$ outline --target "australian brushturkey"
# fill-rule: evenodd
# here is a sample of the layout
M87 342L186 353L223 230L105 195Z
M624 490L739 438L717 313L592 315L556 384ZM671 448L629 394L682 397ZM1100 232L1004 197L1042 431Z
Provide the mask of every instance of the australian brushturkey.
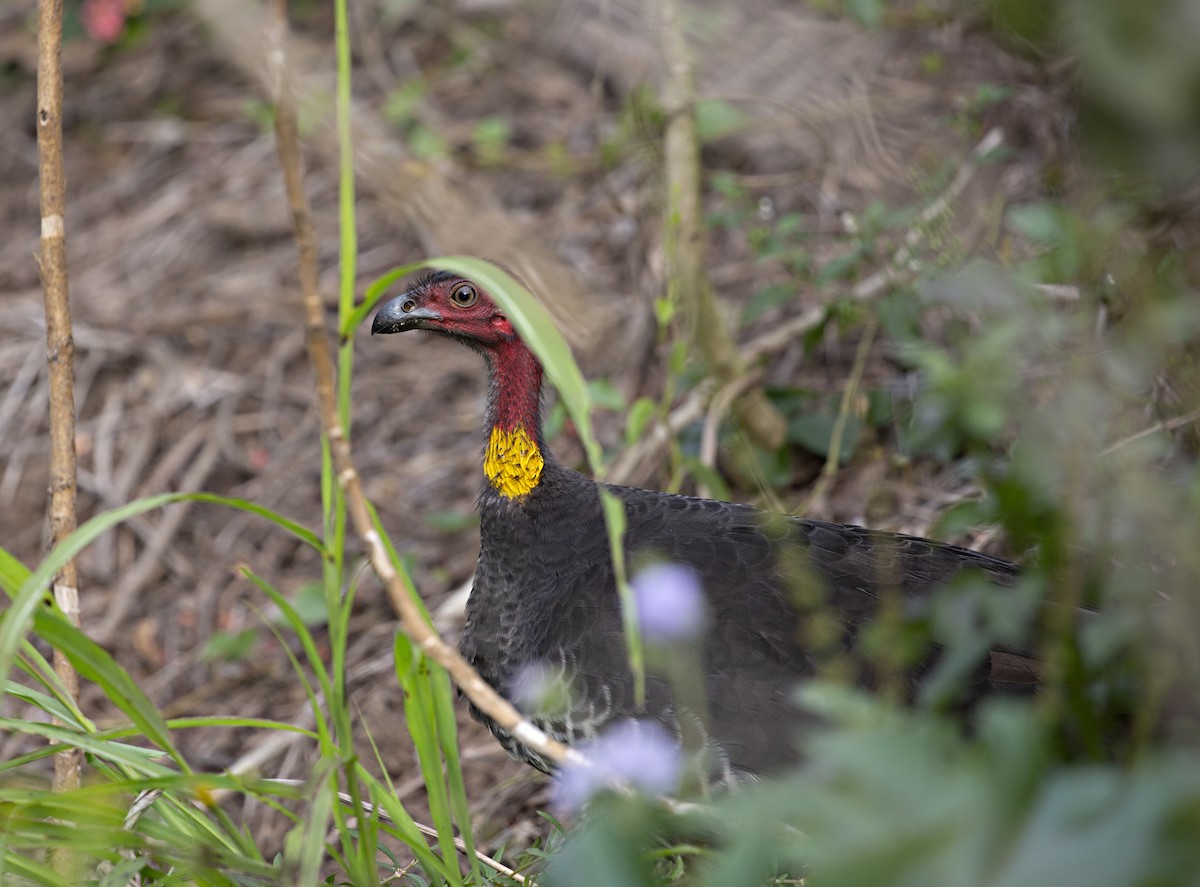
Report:
M530 663L546 663L568 675L572 696L568 711L533 719L551 734L569 743L590 737L606 723L633 716L651 717L677 729L692 716L674 703L670 683L650 673L645 711L635 711L632 679L596 482L558 463L545 446L540 414L543 369L502 311L481 286L454 274L436 271L384 305L373 319L372 334L424 329L466 343L484 356L491 376L485 423L484 476L480 498L481 548L461 644L463 654L498 691L513 696L513 679ZM618 486L607 486L624 504L627 522L624 544L631 560L643 552L691 567L700 578L709 616L701 653L707 715L703 728L727 773L756 773L776 768L796 758L796 734L806 717L792 702L797 682L816 673L823 660L806 628L817 612L836 614L833 642L823 643L845 654L885 600L919 601L963 571L974 570L998 585L1011 585L1019 570L1012 564L977 552L924 539L811 520L767 515L748 506ZM550 764L490 723L502 745L544 771ZM971 693L998 679L983 653ZM918 683L928 661L905 676L910 683ZM855 674L870 683L869 668Z

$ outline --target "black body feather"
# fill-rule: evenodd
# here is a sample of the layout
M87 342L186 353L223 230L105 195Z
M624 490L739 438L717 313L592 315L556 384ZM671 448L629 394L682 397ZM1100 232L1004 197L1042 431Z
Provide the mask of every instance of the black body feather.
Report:
M823 660L853 653L856 636L889 593L917 600L966 570L977 570L997 584L1010 584L1019 573L1014 565L970 550L917 538L804 519L768 516L748 506L610 485L626 507L625 547L631 562L642 552L690 566L699 574L709 611L709 627L702 646L710 737L728 768L738 774L766 772L796 760L796 735L807 717L792 699L798 681L816 674ZM541 719L540 725L567 743L589 738L605 723L626 717L649 715L676 729L678 720L668 683L651 672L645 713L636 711L615 581L595 482L548 459L539 486L519 503L502 497L486 483L480 498L481 550L460 649L491 684L506 693L514 677L527 662L545 662L570 673L575 697L570 718ZM837 617L839 637L820 653L805 635L805 616L820 612ZM548 763L490 725L507 749L545 771ZM976 690L987 688L986 662L982 662ZM924 668L905 676L915 687Z

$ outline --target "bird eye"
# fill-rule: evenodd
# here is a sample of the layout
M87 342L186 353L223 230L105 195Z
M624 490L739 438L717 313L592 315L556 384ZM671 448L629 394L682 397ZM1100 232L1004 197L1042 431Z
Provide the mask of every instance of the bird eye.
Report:
M470 307L476 303L478 299L478 294L476 288L472 285L468 283L462 283L455 287L451 294L450 298L455 305L462 308Z

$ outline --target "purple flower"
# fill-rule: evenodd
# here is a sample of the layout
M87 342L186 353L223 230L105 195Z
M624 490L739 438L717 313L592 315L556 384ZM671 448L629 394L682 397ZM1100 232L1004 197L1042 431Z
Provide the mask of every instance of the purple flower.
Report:
M551 716L560 715L570 709L571 691L568 678L562 668L555 669L543 660L531 660L520 666L509 682L509 696L517 707L528 716Z
M673 563L657 563L643 569L632 581L631 586L635 600L638 623L645 638L652 643L668 643L697 637L703 632L706 617L704 599L699 578L691 568Z
M678 741L658 722L629 720L620 722L607 730L597 739L578 748L591 764L565 763L556 776L552 790L552 806L563 814L578 814L590 799L603 790L622 785L628 785L653 796L670 794L678 788L682 772L682 756Z

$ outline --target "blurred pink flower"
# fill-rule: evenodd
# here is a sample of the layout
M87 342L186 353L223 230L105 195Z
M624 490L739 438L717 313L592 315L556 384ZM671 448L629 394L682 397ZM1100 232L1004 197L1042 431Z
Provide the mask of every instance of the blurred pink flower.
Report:
M690 567L674 563L657 563L644 568L633 580L631 585L634 595L639 626L645 638L651 643L670 643L699 637L703 632L706 620L705 603L699 577Z
M548 717L560 716L571 709L571 688L565 670L552 668L546 661L532 660L519 667L510 681L508 695L521 711L528 715Z
M626 785L654 796L671 794L679 787L683 763L679 742L658 722L629 720L614 725L595 740L578 748L591 764L564 764L555 778L552 789L552 806L561 813L578 814L593 796L610 788Z
M126 14L125 0L84 0L81 16L84 26L91 38L108 43L115 42L121 35L124 29Z

